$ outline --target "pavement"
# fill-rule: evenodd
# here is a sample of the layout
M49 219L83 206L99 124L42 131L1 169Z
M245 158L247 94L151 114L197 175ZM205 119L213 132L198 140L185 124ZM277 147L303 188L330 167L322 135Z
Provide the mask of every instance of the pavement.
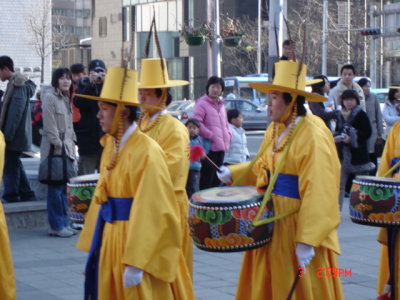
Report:
M18 300L68 300L83 299L83 286L84 278L83 273L87 254L76 249L77 236L70 238L47 237L45 227L25 230L10 230L10 236L16 276ZM347 209L342 210L342 222L339 228L339 236L342 252L339 258L339 267L352 270L352 276L341 277L346 300L361 300L376 299L377 295L375 291L379 253L379 245L376 241L378 227L364 226L352 223L349 218ZM202 251L195 248L194 255L194 284L197 300L230 300L234 299L241 262L242 253L214 253Z

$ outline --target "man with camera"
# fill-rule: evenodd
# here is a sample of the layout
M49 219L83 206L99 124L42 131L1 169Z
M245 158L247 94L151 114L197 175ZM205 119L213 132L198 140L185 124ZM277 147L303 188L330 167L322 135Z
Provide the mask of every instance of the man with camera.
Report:
M96 116L98 112L98 106L95 101L91 101L81 97L74 97L74 105L80 110L81 118L76 124L75 131L77 137L77 141L79 156L79 175L90 174L99 169L99 165L102 148L99 141L103 133ZM103 61L98 59L93 59L89 65L89 75L80 79L76 93L85 95L98 96L100 95L106 73L106 67Z

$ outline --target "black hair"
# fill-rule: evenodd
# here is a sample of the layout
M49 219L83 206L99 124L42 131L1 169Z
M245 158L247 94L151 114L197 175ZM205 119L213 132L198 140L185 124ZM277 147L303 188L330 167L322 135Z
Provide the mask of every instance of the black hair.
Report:
M200 123L197 119L193 118L191 118L187 120L185 124L187 126L190 124L192 124L197 127L200 128Z
M57 90L59 82L58 84L59 79L65 75L71 80L72 80L72 75L69 69L67 68L63 68L63 67L55 70L52 75L51 85L52 85L55 90L56 88ZM72 84L71 87L72 89ZM72 91L71 88L70 90Z
M138 107L136 106L127 105L125 106L128 110L129 108L130 113L128 119L130 123L134 123L133 122L138 120L139 111L140 111Z
M84 73L85 69L84 65L80 63L75 63L77 64L72 64L70 67L71 73L74 74Z
M366 84L371 82L369 79L364 77L365 78L362 78L357 82L360 87L362 87L366 85Z
M351 89L346 89L342 94L340 98L341 100L341 104L343 107L343 101L346 99L356 99L357 105L360 105L360 101L358 93L355 90Z
M296 96L296 100L297 110L298 116L302 116L306 115L307 112L305 106L304 108L305 101L305 97L300 95L298 95ZM289 93L284 92L283 95L284 100L286 104L287 105L289 105L291 103L292 99L292 95Z
M354 75L356 75L356 71L353 65L349 64L345 64L347 65L343 65L341 69L340 74L342 74L344 69L350 69L352 70Z
M290 46L294 44L294 41L289 39L285 40L284 39L282 46Z
M0 56L0 70L2 70L6 67L12 72L14 72L14 63L12 59L8 56Z
M208 80L206 86L206 93L208 96L208 91L209 87L213 84L218 84L220 85L222 89L221 94L224 91L225 87L224 81L221 77L215 76L211 76Z
M125 105L125 109L126 107L130 112L129 117L128 115L128 120L131 124L132 123L137 120L140 113L140 111L139 107L131 105ZM116 107L118 105L115 103L105 101L101 101L109 105Z
M395 99L396 101L395 94L396 93L400 90L395 88L390 88L388 94L388 99L392 104Z
M168 106L172 101L172 97L170 93L169 92L169 88L167 89L167 93L166 106ZM159 98L162 96L162 89L160 88L156 88L155 91L156 96Z
M327 81L329 82L328 78L324 75L317 75L319 76L314 76L313 79L322 79L322 82L319 82L311 85L312 89L312 92L324 96L324 92L322 90L326 83L325 81Z
M241 115L242 115L240 111L237 109L229 109L227 112L227 114L228 122L231 123L231 120L237 118Z

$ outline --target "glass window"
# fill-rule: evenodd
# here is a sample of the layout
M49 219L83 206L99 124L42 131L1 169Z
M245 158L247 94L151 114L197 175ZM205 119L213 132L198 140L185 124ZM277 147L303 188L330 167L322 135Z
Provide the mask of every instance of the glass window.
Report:
M238 108L239 110L245 112L243 111L251 112L249 111L253 111L255 110L255 106L250 103L249 103L245 101L240 101L236 104L238 104Z
M240 91L240 97L238 98L244 99L248 99L252 100L253 98L253 89L249 87L247 88L241 88Z
M235 104L234 101L236 100L225 100L225 108L228 109L233 109L235 108Z

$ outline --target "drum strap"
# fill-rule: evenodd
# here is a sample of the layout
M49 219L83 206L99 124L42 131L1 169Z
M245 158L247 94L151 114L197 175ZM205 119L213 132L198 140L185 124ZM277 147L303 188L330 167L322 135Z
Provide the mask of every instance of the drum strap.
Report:
M392 167L382 176L385 177L386 177L390 175L394 172L394 173L398 173L400 170L400 158L393 158L391 161L390 166Z
M253 221L253 226L258 226L269 223L271 222L287 216L296 212L300 209L298 208L292 209L275 216L271 218L263 219L265 220L259 220L264 211L267 202L271 200L271 195L280 172L286 159L290 146L299 129L304 121L304 117L301 117L299 121L294 128L293 133L285 147L284 152L279 161L276 169L274 173L272 173L272 177L270 181L266 192L264 195L262 203Z
M108 201L102 204L99 213L88 258L85 271L85 285L84 300L97 300L99 266L100 251L102 240L102 235L105 222L111 223L114 221L129 221L130 211L133 202L133 198L122 198L108 197Z

